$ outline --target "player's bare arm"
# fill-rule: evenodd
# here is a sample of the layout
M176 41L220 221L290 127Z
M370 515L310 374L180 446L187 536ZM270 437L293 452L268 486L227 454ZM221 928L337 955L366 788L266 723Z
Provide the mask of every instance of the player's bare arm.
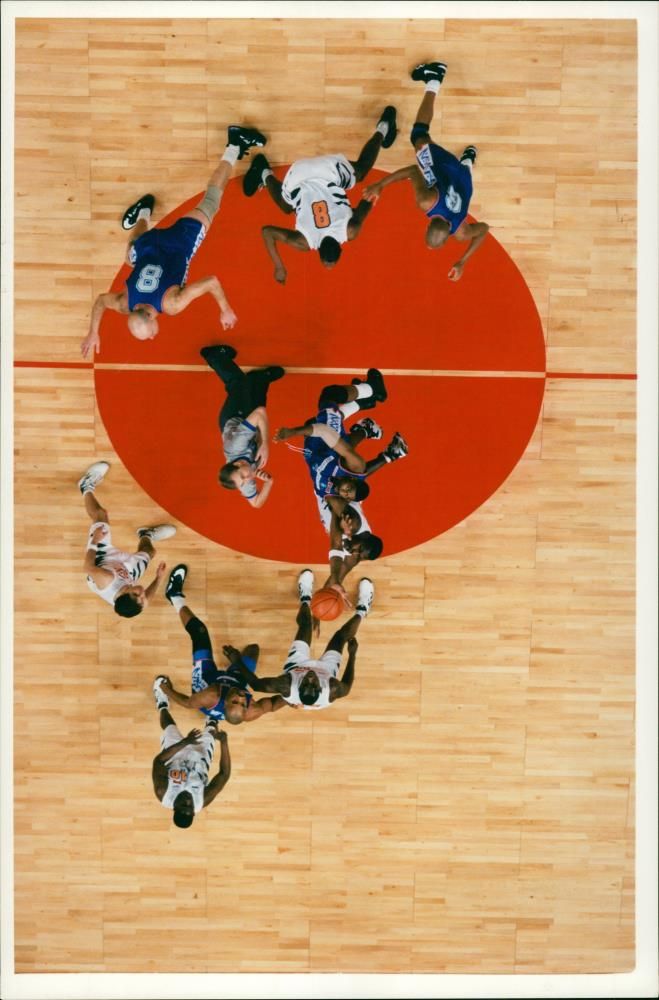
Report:
M362 225L373 206L372 202L366 199L362 199L354 210L351 218L347 226L347 237L349 241L355 239L360 233Z
M166 563L160 562L156 570L156 574L153 581L145 589L145 596L148 601L153 597L157 590L161 580L165 573L166 569Z
M221 752L218 772L209 783L204 792L203 806L208 807L226 785L231 775L231 761L227 735L224 731L220 731L215 738L219 740L221 747Z
M358 647L357 639L353 637L347 642L348 654L348 661L340 682L333 678L330 679L330 688L329 701L332 702L349 694L353 685L356 654Z
M91 360L95 354L100 353L100 339L99 330L102 317L106 309L128 315L128 298L126 292L117 293L107 292L98 296L93 305L88 336L81 342L81 354L85 360Z
M488 224L483 222L471 223L463 222L453 235L459 241L472 240L464 255L454 264L448 274L449 279L453 281L459 280L462 274L467 259L477 250L482 243L490 228Z
M267 225L262 228L262 235L266 248L275 267L274 276L279 283L284 284L286 280L287 272L279 254L276 243L282 242L300 251L309 251L309 245L304 236L296 230L292 230L281 227Z
M378 199L383 189L393 183L404 180L409 180L417 174L421 175L420 171L415 163L407 167L401 168L391 173L370 185L365 187L363 193L365 199L373 203Z
M177 287L168 290L163 298L163 312L168 315L178 315L193 301L207 294L211 295L219 307L221 324L224 330L234 328L238 318L230 306L219 280L214 274L191 283L183 287Z
M265 406L260 406L252 410L245 420L256 427L259 435L258 439L258 449L255 456L255 462L258 468L264 468L267 463L269 456L269 423L267 413Z
M241 670L241 680L255 691L263 693L277 694L285 697L290 695L291 685L291 679L286 673L275 677L258 677L241 663L238 668Z
M252 700L246 711L244 721L247 722L260 718L263 714L272 713L286 707L290 707L286 701L278 694L272 697L261 698L257 700Z
M202 708L212 708L217 702L217 691L213 685L200 691L188 695L174 689L170 679L167 676L161 685L162 691L175 703L192 710L198 710Z

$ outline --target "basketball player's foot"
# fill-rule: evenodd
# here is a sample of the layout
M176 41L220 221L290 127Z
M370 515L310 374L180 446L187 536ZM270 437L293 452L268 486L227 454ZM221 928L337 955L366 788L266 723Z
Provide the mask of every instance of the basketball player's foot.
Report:
M298 575L298 589L299 599L301 603L309 603L313 594L314 577L313 572L309 569L305 569Z
M477 156L477 148L473 145L467 145L464 150L460 157L460 162L463 163L468 160L472 166L474 164Z
M165 596L168 601L173 604L172 598L177 597L186 597L183 593L183 586L188 572L188 568L186 564L177 564L170 573L167 585L165 591Z
M394 106L386 106L383 111L381 116L378 122L378 126L384 123L387 127L386 135L383 137L382 146L383 149L389 148L394 142L398 133L396 121L396 110Z
M420 81L427 82L431 80L438 80L441 85L447 70L447 64L440 62L430 62L417 65L411 72L411 78L416 81Z
M357 423L352 426L351 430L361 429L364 432L367 439L378 440L382 438L383 434L382 428L370 417L365 417Z
M357 601L355 609L356 613L361 613L364 618L369 612L372 605L374 594L374 586L372 582L369 578L363 578L359 581L358 590Z
M230 345L223 344L206 346L200 350L200 354L205 361L215 372L221 376L226 369L226 362L234 359L237 354L237 350Z
M122 218L122 228L125 230L131 230L137 223L140 211L144 209L148 211L149 215L152 213L155 203L154 195L146 194L127 209Z
M96 487L103 479L109 470L109 463L104 461L100 461L92 464L78 482L78 487L83 495L87 492L93 492Z
M282 378L285 374L285 369L279 366L269 366L264 369L264 371L268 378L269 382L273 382L278 380Z
M146 526L136 529L137 534L140 539L145 538L155 541L166 539L175 535L177 530L175 526L170 524L159 524L161 525Z
M243 191L246 196L250 197L266 185L263 176L263 172L270 169L270 165L264 154L257 154L243 178Z
M162 691L161 686L162 682L166 679L162 674L155 679L153 686L153 692L157 709L160 710L169 708L169 700L166 694Z
M396 432L392 439L383 452L386 462L392 462L405 457L408 453L408 445L400 433Z
M384 402L387 398L387 391L385 387L383 376L379 370L372 368L367 371L366 379L352 378L352 385L369 384L372 390L372 395L357 400L360 410L369 409L373 408L378 402Z
M258 130L240 125L232 125L228 127L228 138L227 145L239 146L240 151L238 159L242 159L254 147L263 147L267 141L266 137Z

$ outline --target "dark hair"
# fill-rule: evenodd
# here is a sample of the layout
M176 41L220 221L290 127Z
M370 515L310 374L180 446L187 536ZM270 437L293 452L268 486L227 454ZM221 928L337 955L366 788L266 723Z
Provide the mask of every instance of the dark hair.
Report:
M448 222L441 218L436 217L431 219L426 232L426 244L431 248L435 248L442 245L447 240L450 235L450 226Z
M304 692L301 690L299 690L299 695L301 703L305 705L312 705L317 701L318 697L318 692Z
M355 499L358 503L364 500L370 495L370 486L363 480L355 480Z
M126 593L119 596L114 603L114 611L120 616L126 618L131 618L137 616L142 612L143 608L135 599L131 594Z
M194 813L180 811L175 809L173 813L173 819L174 823L177 827L185 829L192 825L194 817Z
M237 488L231 477L238 469L238 466L236 462L229 462L222 467L219 472L218 479L221 485L226 488L232 490Z
M378 558L381 554L383 550L383 543L381 539L370 532L362 532L352 537L352 542L359 542L363 550L367 560L372 561Z
M320 259L325 263L334 263L340 258L342 250L338 241L334 237L325 236L318 247Z

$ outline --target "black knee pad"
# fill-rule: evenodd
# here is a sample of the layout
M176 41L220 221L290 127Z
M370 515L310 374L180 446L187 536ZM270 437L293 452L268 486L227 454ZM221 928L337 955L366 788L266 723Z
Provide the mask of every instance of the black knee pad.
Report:
M193 651L204 650L211 650L211 640L207 629L205 625L200 619L194 617L184 626L190 636L193 644Z
M410 135L410 142L414 145L417 140L424 137L428 142L430 138L427 124L416 122L413 126Z
M339 405L348 402L348 390L346 386L338 385L329 385L322 389L318 402L318 410L327 408L333 405Z

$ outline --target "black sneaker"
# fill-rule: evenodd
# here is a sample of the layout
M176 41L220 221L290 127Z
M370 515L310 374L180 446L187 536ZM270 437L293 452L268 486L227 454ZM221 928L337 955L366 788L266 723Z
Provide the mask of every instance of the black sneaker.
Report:
M409 451L407 443L399 432L396 432L384 451L385 458L389 463L405 457Z
M389 148L394 142L398 133L396 122L396 110L394 106L386 106L377 125L384 123L388 125L388 131L382 142L382 148Z
M270 165L265 155L259 153L255 157L249 168L243 177L243 190L245 195L249 197L253 195L264 186L262 178L262 174L265 169L269 169Z
M229 345L212 345L200 349L200 355L205 361L216 373L221 375L225 369L227 360L233 360L237 354L237 350L233 347Z
M419 64L412 70L410 75L413 80L427 82L431 80L438 80L441 84L447 70L447 64L440 62L428 62L430 63Z
M359 385L365 382L370 385L373 390L373 395L367 398L358 399L357 402L361 410L373 408L378 402L384 402L387 398L387 392L384 383L383 376L379 370L372 368L367 371L366 379L353 378L351 384L354 385Z
M188 572L188 568L186 564L178 564L170 573L169 578L165 592L165 598L172 603L172 597L186 597L183 593L183 586Z
M258 130L240 125L233 125L228 127L228 145L234 145L240 148L238 159L242 159L249 152L252 147L263 147L267 141L266 137Z
M460 157L460 162L464 162L465 160L470 161L472 165L474 164L477 156L477 148L473 145L468 145L464 150Z
M282 378L285 374L285 369L279 366L269 366L264 369L270 383L278 380Z
M366 438L369 439L378 440L382 438L383 432L381 427L370 417L367 417L362 419L351 427L351 430L361 429L364 433Z
M122 219L122 228L125 230L131 230L137 224L139 212L143 209L147 209L152 212L155 204L155 200L154 196L150 194L146 194L126 210Z

